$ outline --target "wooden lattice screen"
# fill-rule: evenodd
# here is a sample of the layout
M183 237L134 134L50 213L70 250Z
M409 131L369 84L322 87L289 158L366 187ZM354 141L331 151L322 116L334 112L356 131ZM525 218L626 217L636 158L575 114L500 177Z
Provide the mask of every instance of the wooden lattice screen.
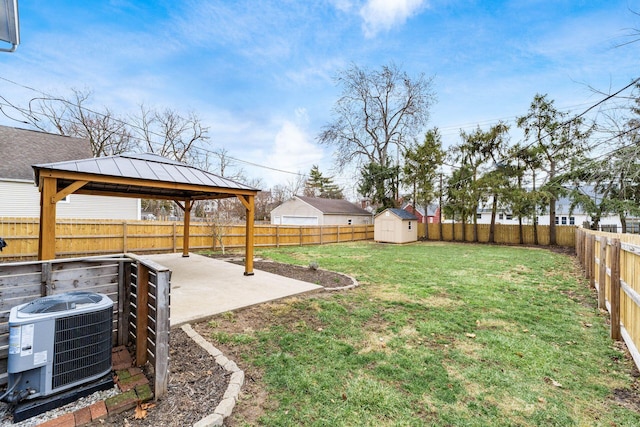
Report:
M137 364L152 363L156 377L154 382L156 399L166 394L168 379L169 303L170 281L170 271L164 267L150 261L130 255L114 255L109 256L11 263L0 263L0 384L7 383L7 369L9 334L9 316L11 308L44 296L82 290L100 293L109 296L114 302L113 344L118 345L134 344L138 354L142 348L147 357L137 356ZM147 275L147 285L138 286L140 273ZM145 315L139 316L138 301L147 300L142 309ZM143 292L144 296L139 296L138 292Z

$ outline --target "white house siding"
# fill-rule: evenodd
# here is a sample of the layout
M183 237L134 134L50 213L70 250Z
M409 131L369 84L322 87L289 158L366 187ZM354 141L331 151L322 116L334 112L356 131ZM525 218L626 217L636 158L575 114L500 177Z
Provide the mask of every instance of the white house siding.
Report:
M558 217L557 225L578 226L582 226L586 222L591 222L591 217L583 213L578 213L558 212L556 216ZM496 224L511 225L518 225L519 223L517 217L510 217L507 213L501 212L496 215ZM621 227L621 223L619 217L614 215L601 218L600 223L601 226L616 226L620 231ZM484 212L477 217L478 224L490 224L491 218L491 212ZM550 216L546 214L538 216L538 225L550 225ZM531 218L523 218L521 222L525 225L532 225L533 223Z
M93 219L110 219L135 220L140 219L140 199L95 196L73 194L68 197L68 201L58 202L56 208L56 218ZM0 217L40 217L40 194L37 187L30 181L0 180Z

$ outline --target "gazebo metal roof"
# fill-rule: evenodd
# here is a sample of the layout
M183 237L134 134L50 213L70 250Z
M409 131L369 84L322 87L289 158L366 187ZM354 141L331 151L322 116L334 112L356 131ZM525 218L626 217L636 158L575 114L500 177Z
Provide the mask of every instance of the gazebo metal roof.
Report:
M57 175L57 191L66 187L79 179L90 178L77 192L87 194L117 194L122 197L180 200L189 199L193 200L231 197L241 194L255 193L259 190L180 162L147 152L146 154L129 154L34 165L35 181L38 186L41 175Z
M188 257L190 213L193 201L200 200L237 197L246 209L246 243L245 274L253 275L253 226L255 210L255 196L259 190L183 163L165 158L155 154L128 154L113 156L33 165L35 180L41 192L40 234L39 245L39 259L55 259L55 209L56 203L72 193L107 196L173 200L184 210L184 233L183 256Z

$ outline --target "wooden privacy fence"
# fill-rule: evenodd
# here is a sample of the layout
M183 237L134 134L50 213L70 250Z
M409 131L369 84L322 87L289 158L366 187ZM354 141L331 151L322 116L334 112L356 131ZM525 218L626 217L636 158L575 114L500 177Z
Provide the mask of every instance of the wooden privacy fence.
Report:
M176 252L183 250L183 223L156 221L118 221L96 220L76 220L58 219L56 226L56 255L63 257L135 252L140 253ZM256 247L272 247L334 243L373 239L373 224L363 225L290 226L280 225L256 225L254 229L254 243ZM0 218L0 237L4 238L9 245L0 253L0 259L33 259L37 257L38 248L39 220L35 218ZM189 245L192 250L220 250L222 245L226 248L245 248L245 225L216 225L195 222L190 224L190 241Z
M463 227L465 227L464 232L464 241L468 242L472 242L474 237L474 224L450 223L443 223L442 225L437 224L418 224L418 237L430 240L455 241L463 241ZM520 239L520 229L518 225L512 225L496 224L494 231L494 242L500 244L521 244ZM561 246L572 247L575 243L575 226L556 226L556 245ZM522 230L523 244L530 245L536 244L534 229L533 225L523 225ZM538 237L537 245L549 245L549 226L537 225ZM478 224L477 241L481 243L489 242L490 224Z
M166 393L168 384L169 308L170 272L165 268L145 259L127 255L116 255L108 257L91 257L60 260L0 263L0 384L7 383L7 368L9 337L9 316L11 308L44 296L74 291L89 291L108 295L114 302L113 344L118 345L134 343L136 348L136 361L140 367L149 361L155 374L155 397L160 398Z
M597 291L599 308L610 312L611 338L617 340L624 340L630 352L637 367L640 368L640 354L639 350L640 342L640 235L618 234L579 229L576 232L576 254L590 283Z

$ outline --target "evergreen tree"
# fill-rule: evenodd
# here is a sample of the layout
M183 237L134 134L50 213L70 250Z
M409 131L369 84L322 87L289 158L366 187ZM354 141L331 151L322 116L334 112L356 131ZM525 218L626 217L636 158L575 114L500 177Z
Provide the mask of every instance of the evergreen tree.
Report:
M403 174L404 184L411 188L412 202L415 208L419 206L426 207L435 197L435 181L437 177L437 169L442 164L444 157L444 152L442 149L441 137L436 127L426 133L423 143L412 147L404 152L405 162L402 172Z
M308 197L316 197L332 199L342 199L344 198L342 189L334 183L332 177L324 177L317 165L313 165L309 174L309 177L305 183L304 195Z

